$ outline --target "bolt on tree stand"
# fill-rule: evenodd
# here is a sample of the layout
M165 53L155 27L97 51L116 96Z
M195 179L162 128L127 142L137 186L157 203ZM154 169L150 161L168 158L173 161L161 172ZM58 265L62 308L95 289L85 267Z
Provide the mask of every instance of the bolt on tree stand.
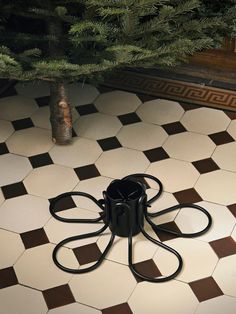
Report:
M81 192L70 192L61 194L51 201L50 207L50 211L53 217L60 221L70 223L96 223L100 221L104 221L104 226L97 231L67 238L57 244L53 252L53 262L61 269L67 272L76 274L85 273L94 270L101 264L112 245L116 236L128 238L128 259L129 267L134 275L144 280L152 282L163 282L174 278L181 271L183 264L182 258L176 250L153 238L144 230L144 218L148 222L155 231L161 231L181 237L193 237L202 235L211 227L212 219L209 213L203 208L194 204L179 204L154 213L149 213L147 210L151 203L158 199L162 193L163 189L162 183L155 177L147 174L132 174L120 180L114 180L103 193L103 199L99 200L95 199L92 195ZM175 272L168 276L155 278L144 275L137 271L133 263L132 254L132 237L141 232L147 239L175 255L177 257L179 264ZM60 248L70 242L96 236L104 232L108 227L111 231L111 237L108 244L96 263L86 268L80 269L72 269L64 266L57 260L57 254ZM167 213L182 208L193 208L200 211L206 215L208 220L207 226L203 230L193 233L184 233L164 228L152 222L151 218L160 216ZM87 198L94 202L102 211L102 215L98 218L92 219L73 219L60 217L56 213L56 205L62 199L72 195L81 196ZM146 186L143 182L144 177L150 179L156 182L159 186L159 190L157 194L147 201Z

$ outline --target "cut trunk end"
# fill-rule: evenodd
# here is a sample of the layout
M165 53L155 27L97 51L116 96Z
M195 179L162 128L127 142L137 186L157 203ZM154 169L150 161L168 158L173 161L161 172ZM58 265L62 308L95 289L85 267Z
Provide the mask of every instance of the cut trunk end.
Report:
M70 143L72 139L72 121L71 108L68 99L65 84L61 83L53 82L55 83L51 83L50 90L51 93L50 98L50 120L52 128L52 139L56 144L65 145Z

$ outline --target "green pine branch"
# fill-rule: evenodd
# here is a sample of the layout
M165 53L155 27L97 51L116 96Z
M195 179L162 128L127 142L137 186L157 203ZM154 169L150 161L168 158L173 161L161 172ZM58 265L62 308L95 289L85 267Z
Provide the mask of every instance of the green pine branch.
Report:
M38 79L47 80L74 80L89 77L99 76L108 71L128 66L132 67L139 66L147 67L156 66L172 66L187 60L188 56L196 52L213 47L220 43L226 30L232 31L235 19L236 7L234 0L227 9L222 9L223 17L208 6L209 11L203 11L208 7L203 0L103 0L58 0L46 2L41 1L19 0L19 2L8 2L0 1L2 8L0 15L1 34L0 39L0 77L24 80ZM28 31L22 26L30 21L32 28ZM42 35L38 34L42 28ZM11 26L13 19L15 24Z

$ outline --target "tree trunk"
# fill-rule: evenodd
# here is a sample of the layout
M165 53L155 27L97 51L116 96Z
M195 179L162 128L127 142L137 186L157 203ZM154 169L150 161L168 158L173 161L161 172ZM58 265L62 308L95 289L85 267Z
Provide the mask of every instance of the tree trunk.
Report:
M68 101L67 90L65 82L58 80L50 83L50 103L49 101L50 109L50 120L52 128L52 139L56 144L60 144L64 145L70 143L72 138L72 117L70 105ZM57 60L61 60L65 57L64 45L61 40L61 36L63 33L63 27L61 19L49 19L47 23L48 31L49 35L53 37L57 38L58 41L49 41L49 54L50 58Z
M65 145L71 142L72 136L72 118L70 105L68 101L67 93L65 84L62 82L52 82L50 85L50 93L51 91L49 106L50 104L50 120L52 128L52 140L57 144Z

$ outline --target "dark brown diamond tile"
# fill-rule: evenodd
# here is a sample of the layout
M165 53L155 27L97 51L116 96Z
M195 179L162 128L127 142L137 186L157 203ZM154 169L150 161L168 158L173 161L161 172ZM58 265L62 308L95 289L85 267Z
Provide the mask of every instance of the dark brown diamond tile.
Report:
M7 267L9 268L0 269L0 289L4 288L18 284L18 281L13 267Z
M228 208L234 216L235 218L236 216L236 204L232 204L232 205L227 206Z
M2 188L2 191L5 198L6 199L12 198L23 195L27 194L27 191L23 183L24 182L20 182L16 183L0 187Z
M122 146L116 137L112 137L108 138L97 140L98 144L99 144L103 151L106 151L118 148Z
M89 165L76 168L74 170L76 173L78 177L81 181L84 180L100 176L100 174L98 170L94 164Z
M141 274L145 276L152 277L154 277L153 278L162 276L161 272L160 271L153 260L152 259L148 259L150 260L147 260L137 263L134 264L134 268ZM138 283L139 282L144 281L140 278L135 276L135 277Z
M179 102L182 107L185 111L193 110L199 108L199 106L194 104L187 103L181 102Z
M3 142L4 143L0 143L0 155L6 154L10 152L9 151L5 143Z
M99 85L97 88L100 93L104 93L113 91L114 89L115 91L115 88L103 85Z
M133 314L133 313L130 308L128 304L129 303L121 303L123 304L119 304L102 310L102 314Z
M92 243L80 247L74 248L73 251L80 265L88 264L88 263L97 261L100 257L102 253L96 243Z
M118 116L119 119L123 125L133 124L134 123L141 122L141 120L138 115L134 112L132 113L130 113Z
M44 292L43 290L43 295L49 310L55 308L69 304L76 302L68 284L67 284L45 290Z
M192 163L197 170L198 170L200 174L202 174L214 171L219 169L218 165L214 162L212 158L208 158L206 159L205 159L193 162Z
M77 106L76 109L80 116L86 115L98 112L98 111L94 104L87 104L85 105Z
M186 131L185 127L179 122L174 122L172 123L171 123L163 125L162 126L167 133L167 134L171 135L181 133Z
M28 128L34 127L34 125L31 119L30 118L26 118L24 119L23 119L12 121L12 124L15 130L20 130Z
M191 189L188 189L173 193L173 194L179 203L196 203L202 201L202 199L195 189L193 188L189 188Z
M156 229L154 229L155 232L159 238L162 242L177 238L179 236L172 234ZM160 227L171 230L172 231L180 232L180 230L174 221L172 221L162 224L159 225Z
M70 196L66 196L68 197L65 197L61 199L56 203L56 207L55 212L57 212L73 208L77 207L72 197ZM51 202L53 199L48 200Z
M159 148L155 148L153 149L147 150L143 152L148 159L151 163L154 162L162 160L169 158L169 156L166 152L162 147L157 147Z
M77 135L74 129L72 127L72 137L77 137Z
M36 168L48 165L53 164L53 162L49 154L47 153L44 153L40 154L29 157L29 161L30 161L33 168Z
M227 238L224 238L210 242L210 244L213 249L219 258L222 258L231 255L236 254L236 243L233 238L229 237L225 237Z
M145 102L157 99L159 97L155 96L154 96L146 94L137 94L137 95L142 102Z
M221 132L217 133L216 133L209 135L209 136L216 145L220 145L228 143L235 141L234 140L228 132L224 131Z
M21 235L20 233L21 238L26 249L27 249L45 244L50 242L49 241L48 238L43 228L39 229L38 229L22 233Z
M3 91L0 94L0 98L8 97L17 95L17 93L15 89L13 84L11 85ZM4 87L5 86L5 82L0 82L0 85L3 85L0 87Z
M35 100L37 103L39 107L48 106L49 104L50 96L43 96L45 97L40 97L35 99Z
M227 116L232 120L235 120L236 118L236 112L226 110L224 111Z
M196 296L200 303L201 302L223 295L223 293L220 288L212 277L207 277L209 278L205 278L189 283L189 284L192 290Z

